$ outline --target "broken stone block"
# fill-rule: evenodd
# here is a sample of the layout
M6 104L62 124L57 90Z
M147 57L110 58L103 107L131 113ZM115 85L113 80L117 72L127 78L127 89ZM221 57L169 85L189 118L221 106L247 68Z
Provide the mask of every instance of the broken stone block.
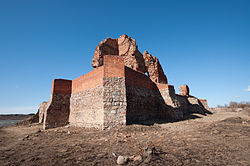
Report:
M148 51L145 51L143 54L143 56L145 64L146 70L150 79L155 82L157 83L161 83L165 84L169 83L167 81L167 77L166 77L162 68L158 59L158 58L155 57L148 53Z
M179 86L179 91L180 93L178 94L185 96L189 96L189 89L188 85L184 84L184 85Z

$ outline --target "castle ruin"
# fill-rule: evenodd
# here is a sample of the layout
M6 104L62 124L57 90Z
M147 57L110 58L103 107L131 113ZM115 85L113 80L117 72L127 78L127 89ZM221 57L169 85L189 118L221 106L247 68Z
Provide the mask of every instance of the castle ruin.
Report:
M135 40L125 34L117 39L108 38L100 42L98 46L96 47L92 61L93 70L88 73L73 80L55 79L52 84L51 96L49 101L41 103L38 111L39 123L43 123L44 129L58 127L67 125L79 127L93 127L103 129L130 124L140 124L152 122L164 122L182 120L184 115L194 113L206 114L208 111L207 101L199 99L193 96L189 95L189 87L185 85L179 87L180 94L176 94L173 85L169 85L166 77L158 59L146 51L143 54L139 51Z

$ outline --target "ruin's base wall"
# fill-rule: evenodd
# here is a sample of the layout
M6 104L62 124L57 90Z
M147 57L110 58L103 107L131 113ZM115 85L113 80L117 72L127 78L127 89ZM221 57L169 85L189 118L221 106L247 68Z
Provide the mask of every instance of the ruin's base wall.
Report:
M91 127L102 128L103 120L103 101L103 88L100 86L86 90L80 91L72 94L70 100L70 114L69 121L70 125L74 126L83 127Z
M103 91L104 115L104 124L103 129L111 127L126 125L126 118L127 102L126 97L125 78L123 77L106 77L104 78L103 87Z
M57 79L53 81L52 88L52 93L50 99L50 100L47 105L47 109L45 110L44 115L43 128L45 129L63 126L67 125L69 120L70 106L71 89L72 85L72 81L71 80L67 80Z
M139 123L148 122L152 120L160 119L159 115L160 107L161 106L159 100L160 102L159 96L156 90L152 90L140 87L126 85L127 108L126 115L126 120L127 124Z
M103 118L104 120L103 113L103 73L104 69L105 68L102 67L95 69L88 73L77 78L72 81L72 94L70 100L70 111L69 122L71 126L84 127L91 127L102 128L103 126Z
M176 96L178 101L180 105L179 104L179 108L183 113L184 114L188 114L190 112L189 107L190 104L187 99L187 96L177 95Z
M166 104L156 84L149 78L145 74L138 72L126 67L125 73L126 85L127 108L127 112L126 117L127 124L140 123L149 123L153 121L165 119L168 114L169 109L170 110L166 105Z
M58 93L54 93L51 97L50 102L49 100L49 105L47 109L44 114L44 124L43 128L45 129L57 127L64 126L68 124L70 109L69 111L70 103L70 94Z

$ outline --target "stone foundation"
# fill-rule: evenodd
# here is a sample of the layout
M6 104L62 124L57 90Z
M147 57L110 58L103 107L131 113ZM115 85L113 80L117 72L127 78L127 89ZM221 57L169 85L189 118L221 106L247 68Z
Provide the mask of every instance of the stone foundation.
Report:
M102 99L103 93L103 88L100 86L93 88L74 93L71 95L70 102L70 114L69 121L70 125L80 127L91 127L102 128L103 120L103 97Z
M154 90L147 89L145 88L127 85L126 88L127 96L127 108L126 123L129 124L137 123L141 123L153 120L159 120L160 103L158 99L159 98L159 94Z
M127 124L126 123L126 116L127 104L126 97L125 78L123 77L105 77L103 81L103 100L104 106L103 110L104 114L104 120L103 129L111 127L119 126Z

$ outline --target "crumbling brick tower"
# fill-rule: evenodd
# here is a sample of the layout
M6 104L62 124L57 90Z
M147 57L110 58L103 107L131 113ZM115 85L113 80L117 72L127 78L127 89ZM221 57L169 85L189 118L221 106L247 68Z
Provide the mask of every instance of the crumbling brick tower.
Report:
M139 123L174 120L178 120L182 119L184 114L193 111L204 114L206 110L202 104L206 104L206 100L200 100L192 96L184 94L176 95L173 85L169 85L158 59L147 52L141 54L137 47L135 40L123 34L119 39L112 39L108 38L101 42L96 48L92 62L94 69L90 72L73 80L54 79L52 86L52 93L49 102L41 104L39 110L39 120L43 119L44 129L63 126L69 123L71 126L84 127L92 127L104 129L128 124Z

